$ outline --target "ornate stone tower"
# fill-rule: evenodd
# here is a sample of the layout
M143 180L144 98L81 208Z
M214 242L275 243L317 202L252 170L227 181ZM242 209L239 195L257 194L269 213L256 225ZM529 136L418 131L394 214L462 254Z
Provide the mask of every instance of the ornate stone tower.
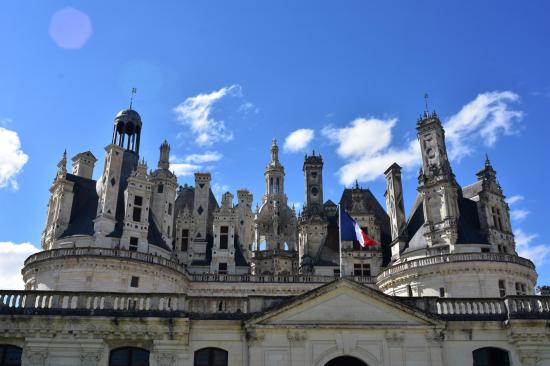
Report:
M429 246L442 245L448 245L452 251L458 236L458 222L459 214L458 201L459 187L456 181L449 162L445 142L445 132L436 113L429 114L425 112L417 123L417 134L421 149L422 159L422 166L419 178L418 190L422 197L424 209L425 225L425 231L424 236Z
M321 155L315 155L314 151L311 156L306 155L304 161L303 168L305 189L304 192L304 207L300 216L298 224L299 246L300 268L303 273L311 273L313 270L313 263L326 237L328 224L323 206L323 182L322 175L323 161Z
M67 229L69 223L73 202L74 195L73 190L74 183L67 179L67 172L66 168L67 160L65 151L61 159L57 165L58 168L56 176L50 190L51 196L49 200L48 205L46 225L42 235L41 242L44 250L52 249L53 242Z
M487 157L485 162L485 166L476 174L479 182L481 183L481 190L474 199L477 199L478 212L481 228L487 240L493 246L492 251L497 252L502 252L511 254L515 254L515 244L511 224L509 212L509 207L505 200L501 187L496 178L496 173Z
M158 163L158 167L155 171L151 173L151 180L153 185L151 211L153 220L155 222L161 233L163 240L170 246L172 245L174 229L174 203L176 195L177 183L177 177L169 169L169 160L170 146L165 139L160 148L160 157Z
M127 188L125 191L124 201L126 209L124 217L123 233L121 239L120 248L133 251L148 252L149 214L150 210L152 185L147 174L147 164L143 161L138 164L136 169L127 180Z
M398 259L400 253L403 249L406 243L407 238L406 229L406 219L404 206L402 182L401 177L401 168L397 163L393 163L385 172L387 183L387 188L385 193L387 212L390 219L391 236L392 242L391 241L392 260Z
M237 222L238 220L237 233L242 252L247 262L249 262L252 249L252 244L254 240L254 216L252 210L253 197L252 193L245 189L241 189L237 191L238 204L236 208Z
M223 194L221 207L214 211L214 215L213 230L214 236L212 254L212 260L210 266L210 272L224 274L235 274L235 237L236 229L235 225L236 219L236 214L233 205L233 195L229 192Z
M294 273L297 269L297 222L295 212L287 204L287 197L284 191L284 168L278 160L278 147L275 139L271 146L271 158L264 172L266 190L262 200L262 204L255 217L256 235L256 246L252 266L253 273L260 274L287 274Z
M210 185L211 177L210 173L195 173L194 202L194 228L192 244L192 260L204 260L206 257L206 252L208 229L208 214L210 199Z
M118 113L115 118L112 141L105 149L106 153L103 175L97 183L98 204L97 215L94 221L94 236L97 238L103 238L110 234L114 231L118 218L121 222L124 216L124 206L117 204L123 202L128 176L137 168L139 157L139 153L140 137L142 125L141 118L137 112L131 109L127 109Z

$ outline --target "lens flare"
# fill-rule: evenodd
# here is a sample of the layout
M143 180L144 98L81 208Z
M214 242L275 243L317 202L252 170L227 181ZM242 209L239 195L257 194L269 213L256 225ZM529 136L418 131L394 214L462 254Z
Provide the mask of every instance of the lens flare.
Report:
M60 10L54 13L51 19L49 30L49 33L52 38L59 47L67 49L78 49L84 46L93 33L91 21L88 15L74 8L69 7Z

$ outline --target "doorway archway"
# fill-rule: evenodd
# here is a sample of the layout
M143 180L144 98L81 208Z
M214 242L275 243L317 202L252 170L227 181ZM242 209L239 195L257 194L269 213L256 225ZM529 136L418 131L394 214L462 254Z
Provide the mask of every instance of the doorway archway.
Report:
M359 359L355 357L349 356L341 356L330 360L327 364L326 362L325 366L368 366L368 365Z

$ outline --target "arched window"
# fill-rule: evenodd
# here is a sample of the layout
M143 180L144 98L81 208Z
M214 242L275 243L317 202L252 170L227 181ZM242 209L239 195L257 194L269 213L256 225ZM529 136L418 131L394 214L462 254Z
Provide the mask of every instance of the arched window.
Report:
M216 348L205 348L194 352L194 366L228 366L228 352L222 349Z
M485 347L473 351L473 366L509 366L510 364L508 352L504 350L498 348L490 347Z
M348 356L341 356L332 360L325 364L325 366L367 366L365 363L358 359L354 357Z
M109 366L149 366L149 351L141 348L129 347L123 347L115 349L110 352Z
M9 345L0 345L0 366L21 366L22 350L20 347Z

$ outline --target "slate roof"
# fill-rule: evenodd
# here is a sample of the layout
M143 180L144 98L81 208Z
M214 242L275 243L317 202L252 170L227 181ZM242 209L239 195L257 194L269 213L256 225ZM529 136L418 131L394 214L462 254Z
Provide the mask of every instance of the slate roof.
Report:
M489 242L482 234L477 208L477 203L460 195L458 199L458 203L460 215L458 222L458 233L457 244L485 244ZM425 230L423 225L425 221L423 209L423 202L419 194L414 202L407 224L407 232L410 239L405 246L405 252L423 248L427 245L423 235Z
M98 196L96 190L96 181L71 174L67 174L66 179L74 183L73 193L74 193L73 201L70 220L67 229L61 234L60 238L76 235L94 235L94 225L93 221L97 214Z

